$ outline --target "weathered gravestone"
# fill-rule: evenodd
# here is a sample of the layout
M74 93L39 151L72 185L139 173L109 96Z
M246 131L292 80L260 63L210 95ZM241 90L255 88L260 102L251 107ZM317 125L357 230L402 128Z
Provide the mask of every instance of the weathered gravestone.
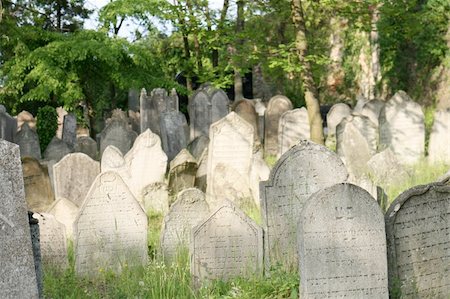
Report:
M450 228L450 186L439 184L431 184L411 188L400 195L390 206L385 216L388 247L389 275L391 289L396 286L400 288L402 298L448 298L450 291L450 240L449 236Z
M255 142L259 142L258 127L258 115L256 112L254 104L252 100L243 99L234 103L232 106L232 111L233 111L252 126L254 131Z
M125 155L129 151L133 144L137 136L137 134L129 128L128 124L125 121L117 119L112 119L111 121L104 129L101 133L100 142L100 157L107 146L112 145L116 147Z
M58 198L47 211L50 214L54 215L55 219L61 223L65 225L66 237L73 240L73 225L76 218L79 212L79 207L75 205L72 201L64 198Z
M344 165L337 155L323 146L304 140L293 147L282 156L272 170L268 181L260 183L261 209L263 224L266 233L265 240L265 258L267 269L272 265L279 263L286 269L296 269L298 265L297 256L297 223L303 207L310 195L322 189L345 181L348 175Z
M263 268L263 240L262 229L252 220L239 209L230 202L224 202L207 218L192 228L190 244L190 260L191 274L194 280L195 285L199 286L202 281L216 279L227 280L234 277L252 277L262 274Z
M139 200L141 200L141 193L144 187L152 183L159 182L163 182L167 166L167 157L161 147L161 142L159 136L153 133L148 129L139 135L130 151L125 156L125 162L128 168L131 178L126 182L134 195Z
M428 151L429 157L430 162L439 162L450 163L450 108L446 110L435 111L433 127L430 136Z
M82 153L74 153L66 156L60 161L53 166L54 184L56 198L65 198L70 200L79 207L82 205L86 195L95 179L100 172L100 163L91 159L90 157Z
M12 117L6 112L6 108L2 105L0 105L0 138L10 142L14 142L15 140L15 136L17 129L17 120Z
M141 133L149 129L156 134L160 136L160 119L161 113L168 111L178 111L178 96L173 90L169 96L168 92L164 89L160 88L152 89L150 96L148 96L146 90L144 89L141 90L140 101L140 109Z
M184 190L177 195L177 199L171 207L169 213L165 216L161 236L161 249L164 260L168 263L176 260L177 256L181 255L189 250L189 245L191 229L210 214L209 207L205 199L205 194L201 191L195 188L190 188Z
M74 224L75 252L75 269L77 274L89 276L96 276L100 270L111 270L119 274L125 265L142 265L146 263L148 258L147 251L147 216L119 175L113 172L106 172L99 175L94 182L90 190Z
M381 111L379 120L380 148L385 148L390 147L401 163L406 164L412 164L416 162L424 156L425 144L425 136L424 115L420 105L412 101L405 92L399 91L387 102Z
M250 187L255 204L259 209L260 205L260 187L259 189L260 182L268 180L270 175L270 169L269 167L263 158L263 154L262 150L253 154L251 166L250 177Z
M129 89L128 94L128 109L132 111L138 112L140 107L139 98L140 94L138 89Z
M401 184L404 180L408 178L408 174L403 167L399 162L397 158L394 154L391 149L388 148L370 158L370 159L367 163L368 170L370 175L374 182L384 188L388 188L393 185Z
M20 158L19 146L0 139L0 207L1 205L0 217L0 297L5 298L39 298L38 291L36 274L33 257L29 225L24 192Z
M101 172L113 171L119 174L126 184L128 185L131 178L130 171L129 173L129 168L126 163L122 153L119 149L114 146L110 145L104 150L101 160Z
M68 113L63 107L57 107L56 110L58 117L57 121L58 125L58 128L56 133L56 137L60 139L62 139L63 130L64 120L65 115L69 114Z
M38 160L30 157L22 158L23 181L24 179L25 196L28 210L35 212L45 212L53 203L55 199L49 176L47 167L40 164Z
M169 211L169 193L167 184L163 182L155 182L150 184L143 188L141 195L138 201L144 209L147 214L150 211L161 213L164 215Z
M69 148L73 150L75 147L77 139L77 123L76 116L71 113L64 116L63 126L62 139L67 145L68 143Z
M27 111L24 110L17 115L17 130L20 131L22 127L26 122L30 128L35 131L36 129L36 120L33 116L32 114Z
M264 139L265 131L265 115L266 107L264 103L263 103L261 99L254 99L255 103L255 110L258 116L258 136L261 143L263 143Z
M368 117L378 128L379 124L379 116L381 111L384 106L385 102L375 99L365 102L360 111L354 111L353 113L356 115L362 115Z
M287 111L284 113L282 115L279 122L278 135L278 158L283 154L290 148L301 140L304 139L310 139L310 129L308 113L307 109L303 107L296 109Z
M205 84L196 91L192 97L192 100L189 106L190 130L190 139L192 140L201 135L209 136L209 129L210 125L228 114L229 100L225 92L219 89L216 89L210 85Z
M71 150L65 142L55 136L48 145L45 151L44 152L44 159L48 161L53 160L56 162L60 161L62 158L72 152Z
M376 201L364 190L357 186L346 183L341 183L324 189L312 195L306 203L300 216L298 226L300 283L300 298L388 298L388 280L386 246L386 239L383 214Z
M160 118L160 132L162 147L167 156L170 162L181 150L186 147L189 141L189 128L184 114L178 111L173 110L161 113Z
M66 230L65 225L56 220L54 215L46 213L34 213L33 217L39 221L40 241L40 250L43 264L58 269L66 269L68 266L68 258L67 249Z
M190 188L194 186L196 174L198 166L196 161L194 157L184 148L170 163L169 178L169 187L170 193L175 195L184 189Z
M78 136L74 151L77 152L83 153L87 155L91 158L95 160L98 159L97 154L97 143L95 140L88 136Z
M351 114L351 108L347 104L341 103L333 105L327 114L327 131L326 146L330 148L336 148L336 128L343 119Z
M199 161L205 149L207 149L210 141L208 137L203 135L200 135L193 140L187 145L187 149L197 161Z
M195 184L195 186L204 192L206 192L207 184L208 163L208 148L205 148L199 159L197 161L198 167L196 175Z
M21 157L33 157L31 158L41 159L41 151L39 142L39 138L36 132L29 127L28 123L24 123L20 131L16 134L15 141L20 147L20 151Z
M250 174L254 137L253 127L235 113L232 112L225 117L211 126L210 135L210 143L208 149L207 194L214 197L233 196L226 199L238 200L241 194L250 194ZM224 192L231 192L233 190L239 191L234 195ZM237 183L241 184L239 188L232 188Z
M266 155L277 155L279 148L278 141L278 137L279 121L283 113L293 108L291 101L287 97L280 95L278 95L271 98L268 104L267 108L265 112L265 118L264 147Z

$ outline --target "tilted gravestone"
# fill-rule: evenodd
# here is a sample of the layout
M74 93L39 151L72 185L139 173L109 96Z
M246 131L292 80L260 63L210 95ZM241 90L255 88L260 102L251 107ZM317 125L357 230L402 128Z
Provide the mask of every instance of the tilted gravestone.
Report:
M129 128L128 124L125 121L117 119L112 119L110 123L105 127L101 133L100 142L100 157L107 146L112 145L118 148L122 153L124 155L129 151L133 144L137 136L137 134Z
M145 264L148 258L147 249L147 216L128 188L118 174L114 172L106 172L99 175L92 185L90 190L74 224L75 254L75 270L78 275L95 276L101 269L106 271L110 270L119 274L125 265L131 266Z
M101 158L101 172L113 171L119 174L126 184L129 185L129 181L131 180L131 177L128 165L126 164L125 159L123 155L119 149L114 146L110 145L105 150Z
M53 203L55 199L49 176L47 167L45 165L41 165L38 160L30 157L22 158L23 181L24 179L25 196L28 210L35 212L45 212Z
M0 105L0 138L10 142L14 142L15 140L15 136L17 129L17 120L10 116L6 111L5 107L2 105Z
M216 279L227 280L234 277L254 277L263 273L263 238L262 229L252 220L239 209L230 202L225 202L216 209L211 215L194 227L192 227L190 245L190 262L191 272L195 285L199 286L202 281Z
M160 119L161 113L168 111L178 111L178 96L173 90L169 96L168 92L164 89L160 88L152 89L150 96L148 96L146 90L142 89L140 97L140 109L141 133L149 129L156 134L160 136Z
M82 153L74 153L66 156L60 161L53 166L54 184L56 198L65 198L70 200L79 207L82 205L86 195L95 179L100 172L100 163L91 159L90 157Z
M209 207L205 199L205 194L201 191L195 188L190 188L184 190L177 195L177 199L171 207L168 214L165 216L162 228L161 239L161 250L165 261L170 264L172 261L176 261L178 256L189 250L189 245L191 229L210 214Z
M39 138L36 132L29 127L28 123L24 123L20 131L16 134L15 141L20 147L20 151L21 157L33 157L31 158L41 159L41 151L39 142Z
M61 223L65 225L66 238L73 240L73 225L76 218L79 212L79 207L75 205L72 201L64 198L59 198L51 205L47 211L50 214L54 215L55 219Z
M401 163L406 164L412 164L417 162L424 156L425 146L425 134L424 115L419 104L413 102L405 92L399 91L387 102L381 112L379 122L380 146L382 149L390 147Z
M391 289L395 286L400 289L403 298L447 298L450 293L450 257L449 253L450 243L449 233L450 229L450 220L449 216L450 206L450 186L439 184L431 184L411 188L403 193L393 201L385 215L388 248L389 276Z
M95 160L99 159L98 158L97 153L98 152L97 147L97 143L95 140L88 136L78 136L74 151L77 152L83 153L87 155L91 158Z
M223 195L236 181L236 177L230 177L219 171L219 169L229 168L228 173L235 173L239 178L239 183L242 183L248 191L250 187L250 172L254 139L254 135L253 127L234 112L232 112L225 117L211 126L210 133L210 143L208 149L207 193L214 197Z
M126 182L134 195L139 200L141 200L141 193L144 187L152 183L159 182L163 182L167 166L167 157L161 147L161 142L159 136L153 133L148 129L139 135L130 151L125 156L125 162L131 178Z
M327 114L327 131L326 146L330 148L335 148L336 144L336 128L343 119L351 114L351 108L346 104L342 103L338 103L333 105Z
M264 118L266 107L264 103L263 103L261 99L254 99L255 103L255 110L258 116L258 136L261 143L263 143L264 139L265 125L265 116Z
M268 104L267 108L265 112L265 126L264 145L265 155L277 155L278 151L278 137L279 121L283 113L293 108L291 101L285 96L278 95L271 98Z
M194 187L196 174L198 166L196 161L194 157L184 148L170 163L170 168L168 177L169 179L169 189L171 194L177 194L184 189Z
M200 135L209 136L209 128L211 124L219 120L223 117L227 115L230 103L229 100L224 91L215 88L210 85L205 84L196 91L193 96L189 106L190 130L190 139L193 140Z
M430 136L428 151L429 157L430 162L439 162L450 163L450 107L446 110L440 110L435 112L433 127Z
M42 262L46 265L58 269L66 269L68 266L68 258L67 249L66 230L65 225L56 220L54 215L46 213L34 213L33 217L39 221L40 241L40 247Z
M359 112L354 114L362 115L368 117L378 128L379 124L379 116L381 111L384 106L384 102L380 100L375 99L369 101L364 104L362 108Z
M208 146L210 141L208 137L203 135L200 135L193 140L187 145L187 149L197 161L199 161L204 151Z
M0 139L0 206L2 207L0 213L0 259L1 263L0 272L0 297L5 298L39 298L36 274L33 258L30 230L24 192L20 158L19 146Z
M35 131L36 129L36 120L33 116L32 114L27 111L24 110L17 115L17 130L20 131L22 127L26 122L30 128Z
M138 200L141 205L146 213L150 211L160 213L164 215L169 211L169 192L167 184L163 182L154 182L144 187Z
M389 298L386 247L386 239L383 214L377 203L368 192L357 186L346 183L341 183L324 189L312 195L306 203L300 216L298 224L300 284L300 298Z
M265 240L265 258L267 269L272 265L279 263L286 269L296 269L298 265L297 256L297 223L303 207L310 195L322 189L345 181L348 175L344 165L337 155L323 146L304 140L293 147L282 156L272 170L268 181L260 183L261 209L263 224L266 233Z
M63 126L62 139L62 140L68 144L69 148L73 150L75 147L77 139L77 123L76 116L71 113L64 116Z
M45 151L44 152L44 159L49 161L52 160L56 161L56 162L60 161L63 157L71 153L72 151L69 147L64 141L60 139L55 136L48 145Z
M310 127L308 113L307 109L303 107L296 109L287 111L284 113L282 115L279 122L278 135L278 158L283 154L290 148L301 140L304 139L310 139Z
M232 110L251 125L252 125L254 132L255 142L259 142L258 125L258 115L256 112L254 102L251 100L244 99L234 103L232 107Z
M183 113L173 110L161 113L160 118L160 132L162 147L167 156L170 162L182 149L186 147L189 141L189 127L186 118Z

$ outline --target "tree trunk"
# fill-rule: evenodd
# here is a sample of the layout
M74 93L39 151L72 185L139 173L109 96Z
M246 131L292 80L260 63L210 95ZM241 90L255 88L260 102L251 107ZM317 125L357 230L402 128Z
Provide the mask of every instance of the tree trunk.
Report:
M306 37L306 29L301 0L291 0L291 8L292 18L296 33L296 47L299 60L302 66L301 77L303 85L306 105L307 107L310 125L311 140L316 143L320 144L324 144L324 139L322 121L320 111L320 107L317 88L313 79L310 62L306 58L308 54L308 43Z
M236 30L236 35L238 36L237 45L239 46L243 44L243 40L239 37L239 34L243 31L244 27L244 5L246 3L242 0L238 0L237 3L237 7ZM235 101L239 101L239 100L243 99L243 84L242 77L238 68L235 65L234 70L234 81ZM235 53L239 55L237 52L240 50L236 49Z
M370 34L371 54L371 72L372 76L371 80L371 84L369 100L376 98L378 94L377 91L377 86L381 78L380 65L379 55L380 57L379 35L377 25L379 18L379 7L375 6L373 9L371 19L371 30Z

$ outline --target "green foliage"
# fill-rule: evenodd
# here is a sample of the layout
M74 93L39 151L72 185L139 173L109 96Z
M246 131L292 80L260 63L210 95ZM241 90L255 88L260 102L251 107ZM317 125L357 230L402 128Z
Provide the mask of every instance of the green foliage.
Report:
M56 111L54 107L49 106L45 106L39 109L36 117L37 119L36 129L39 136L40 146L42 152L44 152L47 146L55 135L58 127L57 120L58 116Z

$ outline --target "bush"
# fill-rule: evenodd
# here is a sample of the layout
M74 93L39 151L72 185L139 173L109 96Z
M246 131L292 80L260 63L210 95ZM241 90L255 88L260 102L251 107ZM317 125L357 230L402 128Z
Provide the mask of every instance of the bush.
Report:
M45 151L46 148L54 136L55 136L58 125L57 121L58 117L56 110L50 106L45 106L38 109L37 116L37 132L39 137L41 152Z

